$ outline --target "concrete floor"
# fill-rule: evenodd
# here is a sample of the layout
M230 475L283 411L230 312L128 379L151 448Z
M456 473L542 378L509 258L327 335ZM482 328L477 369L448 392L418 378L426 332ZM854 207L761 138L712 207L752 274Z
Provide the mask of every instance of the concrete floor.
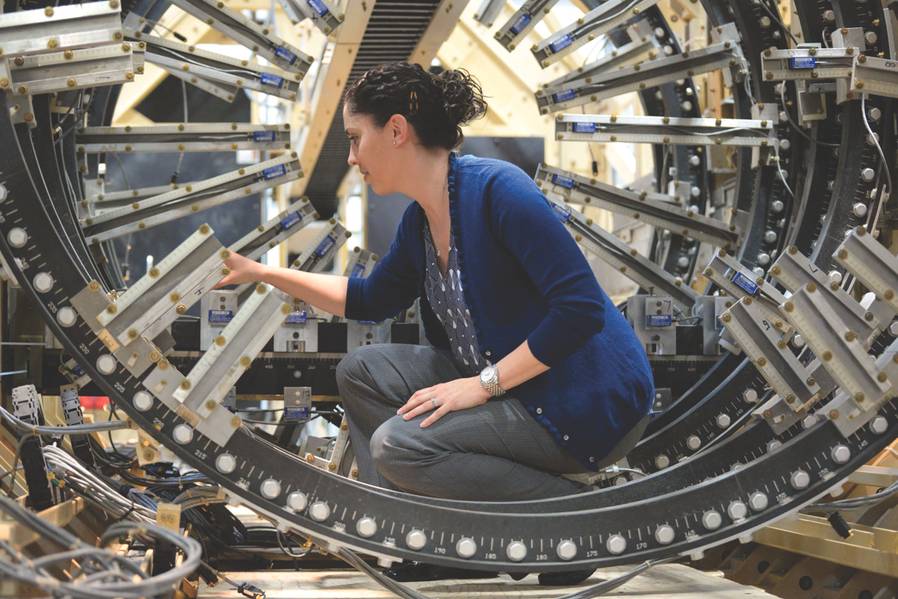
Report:
M314 572L229 572L225 575L237 583L246 582L256 585L265 591L267 599L370 599L395 597L365 575L351 570L329 570ZM680 564L669 564L656 567L618 588L607 596L625 596L631 599L658 599L674 597L692 598L701 596L705 599L768 598L773 596L757 588L744 586L726 579L718 573L705 573ZM535 574L515 583L505 575L497 579L424 582L408 584L416 591L432 599L518 598L525 599L553 599L582 590L592 585L626 572L628 567L606 569L596 573L588 582L576 587L550 588L538 586ZM201 587L197 599L234 599L234 590L221 582L213 588Z

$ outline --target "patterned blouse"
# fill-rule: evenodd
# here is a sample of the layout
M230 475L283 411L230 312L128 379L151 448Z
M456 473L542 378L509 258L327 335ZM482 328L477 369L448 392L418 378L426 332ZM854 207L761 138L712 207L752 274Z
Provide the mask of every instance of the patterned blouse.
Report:
M476 375L488 364L480 352L472 319L464 298L454 237L450 231L450 243L447 276L443 276L438 264L438 253L428 224L425 223L426 272L425 281L425 288L430 305L447 333L455 364L463 374L470 376Z

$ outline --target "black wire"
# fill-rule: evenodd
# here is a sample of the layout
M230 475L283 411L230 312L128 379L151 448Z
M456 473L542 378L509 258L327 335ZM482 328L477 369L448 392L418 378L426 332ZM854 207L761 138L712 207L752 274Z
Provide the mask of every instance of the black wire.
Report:
M18 466L21 456L21 450L24 443L26 441L30 438L35 438L40 439L40 437L32 433L27 433L20 438L17 444L13 460L11 464L11 470L0 476L0 488L5 478L12 475L8 488L5 492L8 497L15 499L15 497L13 493L15 484L15 474L18 470Z
M763 0L757 3L769 14L780 27L791 39L795 45L799 45L800 43L796 37L786 26L782 21L779 15L775 14L771 10L764 2Z

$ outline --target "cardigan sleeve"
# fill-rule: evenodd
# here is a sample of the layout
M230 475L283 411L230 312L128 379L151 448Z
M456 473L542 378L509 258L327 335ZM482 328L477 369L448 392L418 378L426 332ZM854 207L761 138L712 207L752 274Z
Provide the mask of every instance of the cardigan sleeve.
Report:
M418 274L412 259L413 229L412 214L413 202L405 212L398 228L397 233L387 253L376 264L370 275L364 278L352 277L348 280L345 314L348 319L372 321L378 322L390 317L409 307L418 296Z
M519 168L509 165L494 176L488 190L489 210L494 230L507 250L515 257L548 306L548 313L527 337L530 350L539 361L550 367L581 348L589 339L603 329L605 320L605 296L581 251L534 182Z

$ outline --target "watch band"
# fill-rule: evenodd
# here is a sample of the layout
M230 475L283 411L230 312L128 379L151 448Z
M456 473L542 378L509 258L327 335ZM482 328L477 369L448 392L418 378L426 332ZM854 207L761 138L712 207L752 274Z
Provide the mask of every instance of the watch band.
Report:
M485 368L493 368L493 376L485 382L481 377L481 384L492 397L497 397L503 395L506 391L500 386L498 368L494 366L488 366Z

